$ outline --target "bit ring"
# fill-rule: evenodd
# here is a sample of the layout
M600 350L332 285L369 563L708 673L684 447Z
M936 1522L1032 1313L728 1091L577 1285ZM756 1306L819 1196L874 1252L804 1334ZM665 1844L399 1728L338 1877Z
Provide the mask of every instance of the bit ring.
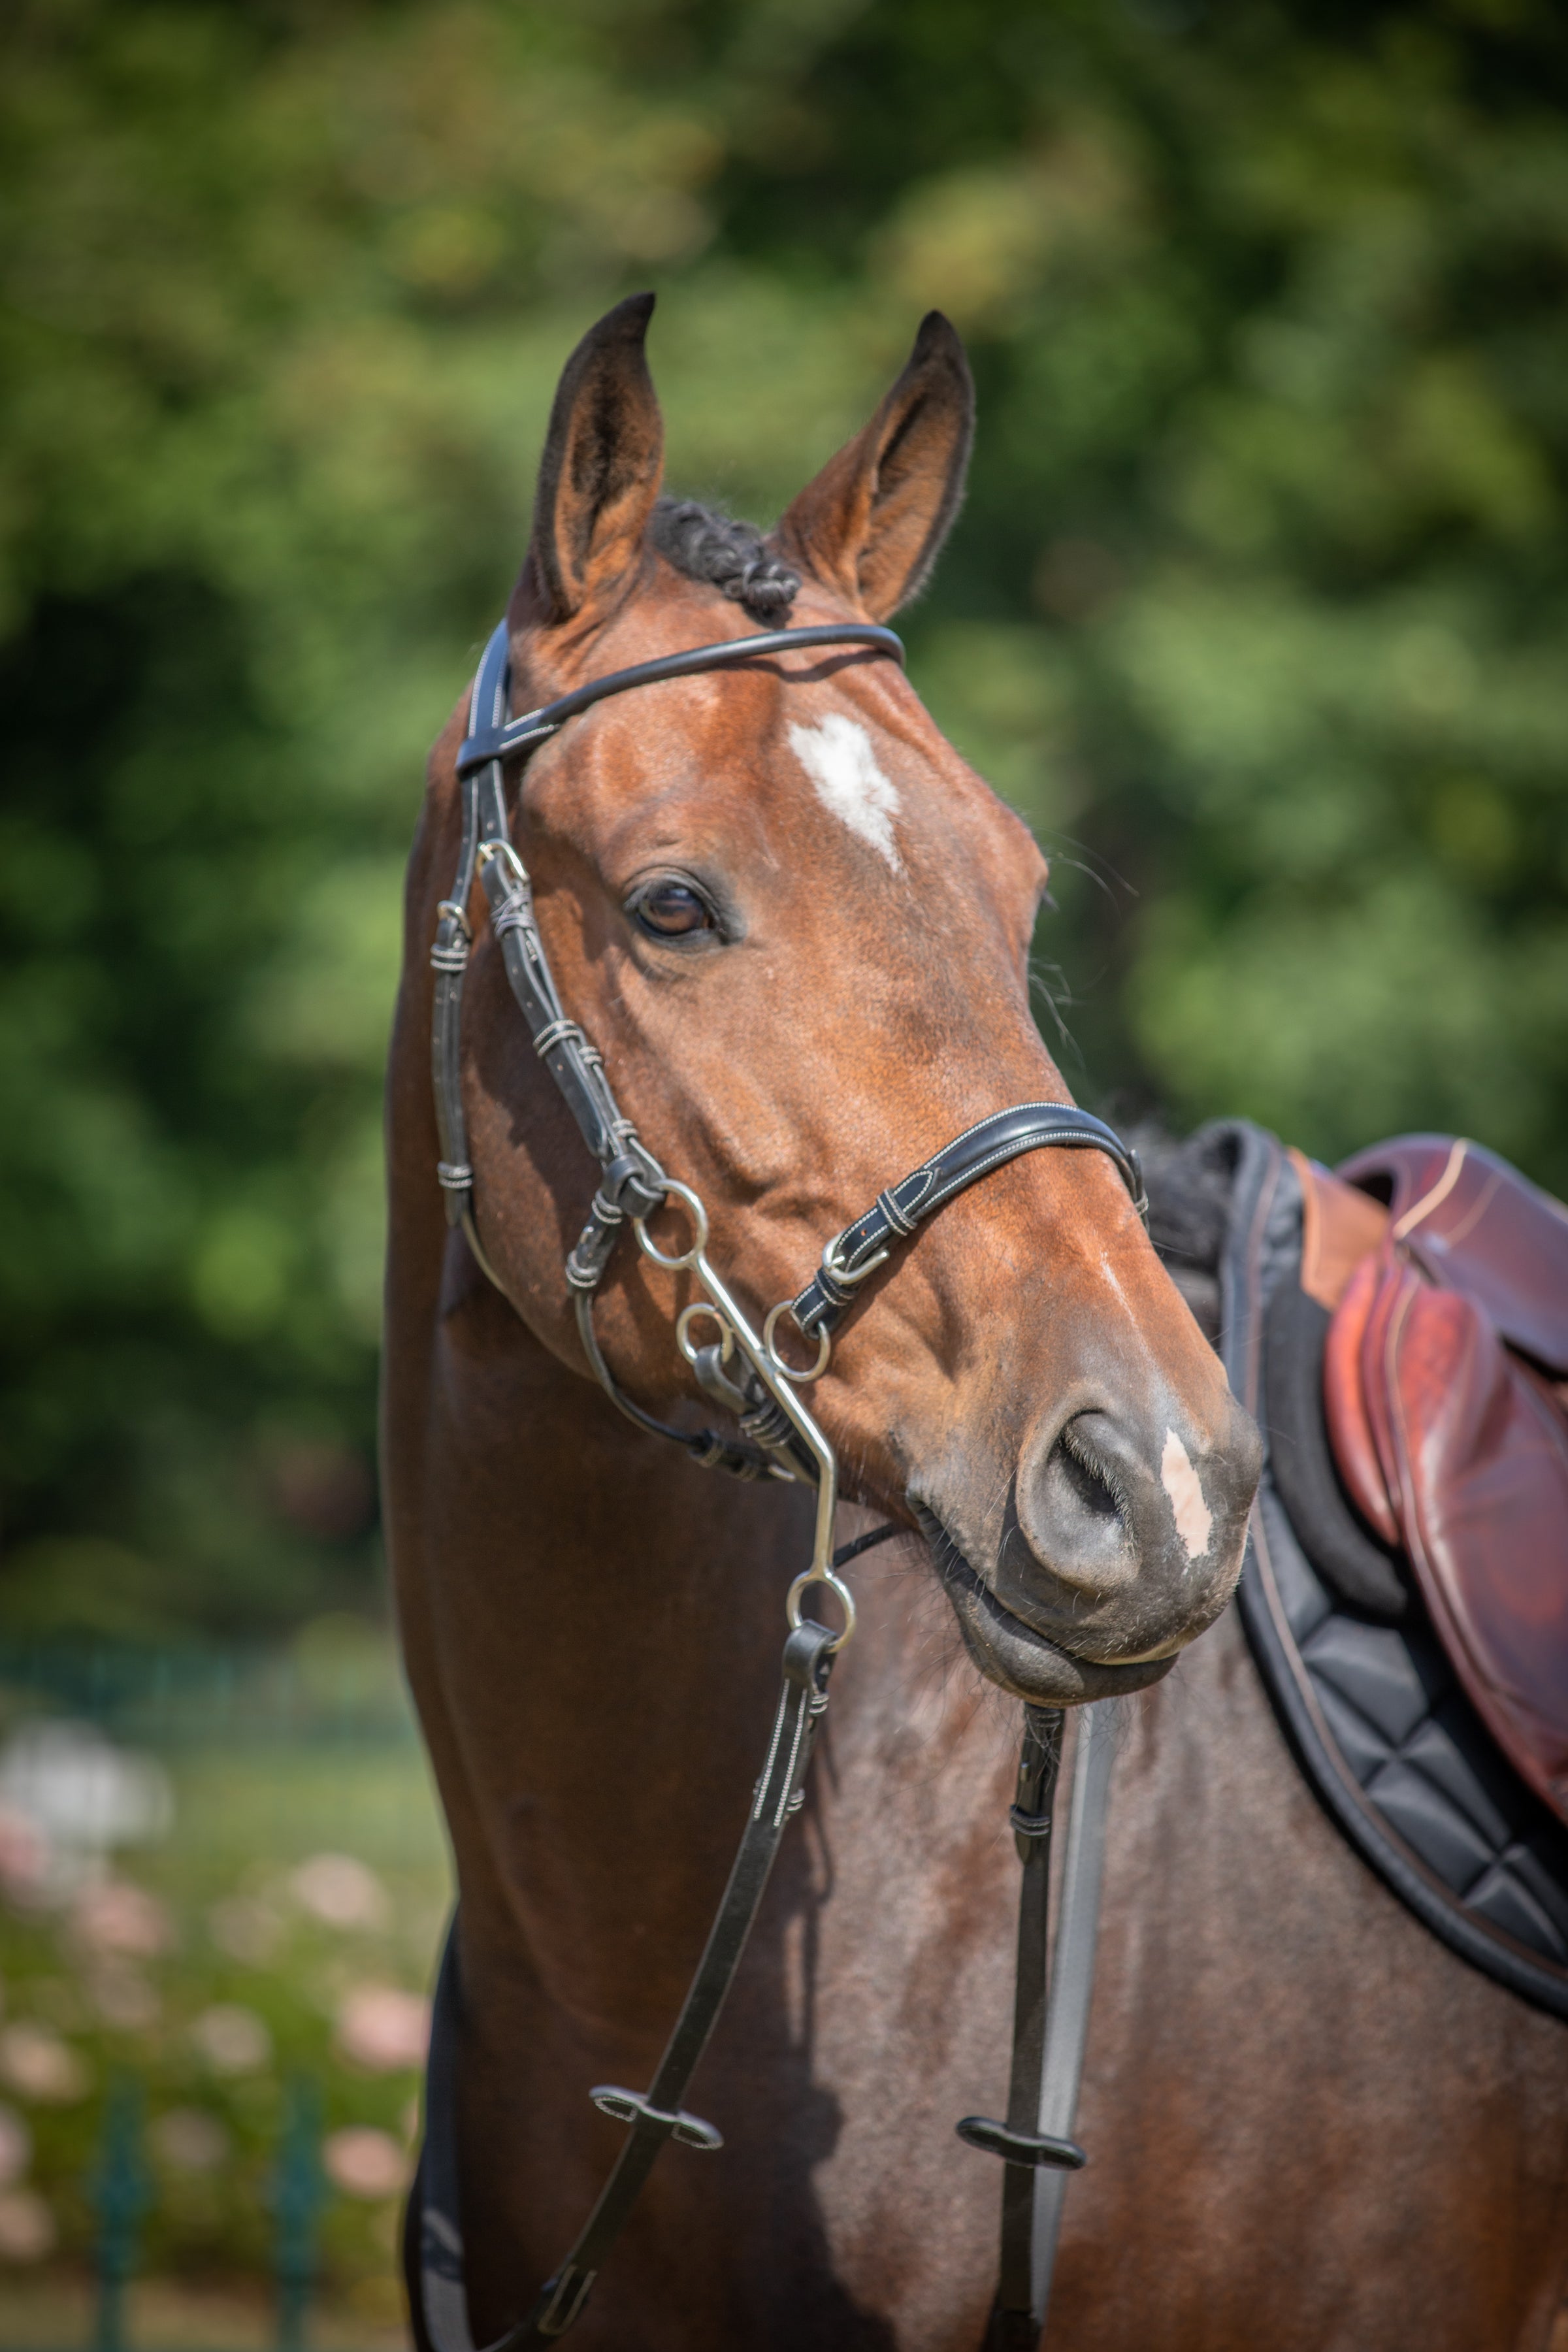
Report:
M705 1252L709 1237L709 1223L706 1211L699 1196L689 1187L677 1180L668 1178L665 1182L666 1198L676 1197L688 1208L693 1221L694 1239L686 1252L676 1255L666 1255L648 1237L644 1218L633 1216L632 1222L640 1248L651 1261L666 1270L678 1271L695 1268Z
M786 1614L791 1632L797 1630L804 1622L800 1603L806 1589L814 1584L825 1584L832 1590L844 1613L845 1625L827 1645L829 1654L836 1654L848 1643L855 1633L857 1622L856 1604L849 1588L831 1567L814 1568L800 1574L790 1586L786 1601Z
M691 1322L697 1318L709 1317L719 1328L721 1361L727 1364L733 1355L735 1344L733 1329L723 1313L710 1301L700 1299L686 1307L676 1320L676 1335L679 1347L687 1362L695 1367L700 1350L689 1339L689 1332Z
M816 1364L806 1369L795 1369L783 1360L776 1348L773 1335L780 1317L792 1307L793 1302L787 1299L778 1303L769 1312L764 1321L762 1334L763 1349L772 1369L784 1379L795 1384L808 1384L819 1377L826 1368L831 1354L832 1336L830 1331L823 1329L817 1333L818 1353Z

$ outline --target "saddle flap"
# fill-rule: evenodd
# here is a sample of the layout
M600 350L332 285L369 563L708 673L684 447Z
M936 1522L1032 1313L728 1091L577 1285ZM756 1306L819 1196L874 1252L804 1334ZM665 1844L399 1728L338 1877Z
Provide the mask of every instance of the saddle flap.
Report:
M1324 1347L1323 1406L1335 1464L1346 1493L1369 1527L1408 1557L1432 1620L1473 1703L1516 1769L1568 1821L1568 1412L1548 1376L1568 1370L1568 1214L1494 1155L1463 1139L1415 1136L1378 1146L1343 1165L1340 1179L1388 1199L1384 1236L1343 1275L1344 1263L1373 1226L1347 1219L1333 1180L1314 1170L1304 1218L1303 1288L1310 1240L1319 1292L1338 1293Z
M1381 1252L1365 1256L1351 1276L1329 1326L1324 1345L1323 1388L1324 1412L1334 1463L1350 1500L1370 1528L1391 1548L1404 1549L1400 1522L1392 1503L1369 1413L1367 1386L1363 1377L1363 1344L1384 1264Z
M1506 1349L1483 1307L1457 1290L1435 1287L1420 1266L1400 1260L1391 1238L1373 1262L1376 1291L1365 1322L1361 1358L1367 1412L1389 1499L1429 1611L1471 1699L1515 1767L1563 1819L1568 1819L1568 1423L1547 1382Z
M1392 1235L1437 1286L1461 1294L1482 1308L1503 1340L1560 1379L1568 1377L1568 1212L1496 1155L1464 1139L1416 1135L1380 1144L1342 1164L1338 1175L1360 1191L1389 1194Z

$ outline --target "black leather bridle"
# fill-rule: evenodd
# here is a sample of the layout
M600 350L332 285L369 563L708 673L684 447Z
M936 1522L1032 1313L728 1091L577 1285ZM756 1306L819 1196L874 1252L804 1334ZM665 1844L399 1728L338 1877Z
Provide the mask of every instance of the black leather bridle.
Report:
M753 1808L709 1943L649 2094L600 2085L593 2100L632 2127L587 2224L525 2318L501 2342L510 2348L554 2340L579 2316L601 2264L664 2140L717 2147L720 2135L679 2105L734 1974L785 1824L804 1801L805 1770L834 1658L855 1632L854 1597L837 1571L857 1553L900 1531L889 1525L834 1552L837 1457L797 1391L826 1369L834 1330L867 1279L958 1192L1018 1155L1047 1146L1099 1150L1112 1159L1144 1221L1148 1211L1137 1158L1107 1124L1068 1104L1029 1103L993 1113L879 1194L871 1207L826 1243L817 1272L796 1297L773 1306L758 1330L707 1255L708 1214L695 1192L668 1174L619 1109L598 1051L561 1003L536 921L530 877L511 841L502 773L597 701L645 686L818 647L858 647L903 662L902 642L888 628L854 622L764 632L665 656L602 677L517 718L510 718L510 638L504 621L489 639L474 685L467 738L457 754L463 823L458 870L430 953L436 974L431 1057L446 1208L489 1279L506 1296L478 1231L461 1085L460 1031L463 982L474 939L468 908L478 877L513 995L601 1172L585 1223L563 1266L588 1361L616 1406L637 1425L682 1445L696 1462L749 1478L776 1476L816 1488L813 1561L788 1589L781 1700ZM683 1431L651 1415L621 1390L598 1344L591 1309L621 1231L626 1223L656 1265L692 1272L704 1295L678 1318L676 1339L707 1395L735 1416L738 1433ZM422 2326L436 2352L468 2352L449 2115L458 1981L454 1940L438 1990L426 2147L415 2199ZM1059 1710L1028 1709L1015 1829L1027 1867L1020 1945L1020 2004L1026 1963L1042 2032L1049 1808L1060 1729ZM1003 2156L1022 2222L1004 2225L1004 2292L1022 2275L1027 2317L1030 2221L1016 2190L1040 2165L1075 2167L1083 2156L1068 2138L1031 2130L1019 2102L1039 2074L1039 2032L1015 2033L1015 2095L1006 2126L965 2118L963 2137ZM648 1236L647 1219L673 1199L690 1215L693 1236L684 1252L665 1253ZM774 1333L785 1313L817 1350L813 1364L793 1367L779 1352ZM815 1583L833 1590L844 1617L837 1633L802 1612L804 1594ZM706 1320L719 1338L699 1346L692 1332Z

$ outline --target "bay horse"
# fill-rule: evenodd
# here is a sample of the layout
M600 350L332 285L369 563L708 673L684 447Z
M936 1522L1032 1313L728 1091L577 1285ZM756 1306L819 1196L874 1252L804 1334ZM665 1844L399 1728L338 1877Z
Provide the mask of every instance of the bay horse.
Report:
M1174 1683L1161 1680L1233 1591L1258 1461L1256 1433L1101 1156L1037 1152L998 1170L866 1283L813 1398L852 1500L907 1531L857 1580L861 1626L837 1675L820 1763L700 2079L731 2146L721 2158L669 2151L580 2321L585 2347L975 2347L993 2285L996 2175L952 2133L1005 2073L1016 1866L1005 1829L1014 1697L1053 1706L1130 1693L1084 2115L1096 2161L1070 2192L1053 2334L1094 2349L1523 2345L1543 2302L1543 2150L1561 2147L1560 2097L1528 2091L1561 2030L1394 1931L1298 1784L1226 1619ZM501 950L476 890L460 1051L474 1240L443 1216L429 1066L431 941L459 847L461 709L437 746L408 879L405 957L389 1076L390 1223L384 1421L387 1534L405 1661L453 1840L460 1896L458 2118L468 2326L482 2342L517 2322L590 2207L623 2136L588 2088L648 2079L725 1878L765 1731L783 1595L808 1549L810 1498L800 1486L731 1483L618 1416L595 1380L563 1269L590 1189L581 1137L510 1003ZM1046 868L1028 834L946 744L889 660L845 647L787 651L587 708L534 755L508 814L563 1002L593 1037L638 1129L708 1206L715 1257L754 1306L796 1293L820 1249L896 1171L1008 1102L1068 1100L1029 1013L1026 959ZM770 541L661 495L662 428L643 352L651 299L638 297L591 331L563 373L544 449L531 544L507 616L512 692L537 701L726 635L736 622L885 623L927 577L961 496L973 400L958 339L935 315L872 422L791 505ZM673 1337L692 1286L621 1246L598 1293L597 1345L633 1406L697 1427L700 1392Z

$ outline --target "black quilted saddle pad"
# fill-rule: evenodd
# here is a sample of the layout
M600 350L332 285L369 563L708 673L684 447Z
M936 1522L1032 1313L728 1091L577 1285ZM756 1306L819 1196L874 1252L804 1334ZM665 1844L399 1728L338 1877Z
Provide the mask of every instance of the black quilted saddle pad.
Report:
M1246 1632L1266 1688L1311 1786L1342 1831L1387 1885L1449 1947L1519 1995L1568 2017L1568 1831L1508 1765L1458 1682L1412 1583L1396 1622L1347 1599L1331 1571L1334 1548L1292 1523L1274 1466L1266 1457L1238 1600ZM1301 1250L1301 1189L1285 1151L1266 1132L1238 1121L1227 1127L1237 1159L1222 1273L1222 1349L1233 1387L1268 1436L1268 1391L1262 1377L1265 1321L1277 1289L1295 1283Z

